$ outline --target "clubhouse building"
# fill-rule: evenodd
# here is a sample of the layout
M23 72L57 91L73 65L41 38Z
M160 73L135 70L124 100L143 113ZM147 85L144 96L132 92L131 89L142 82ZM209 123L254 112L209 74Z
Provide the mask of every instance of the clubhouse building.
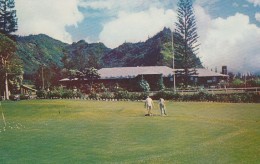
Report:
M103 83L107 87L109 87L117 85L130 91L134 91L136 89L132 86L136 86L138 81L142 79L146 80L149 83L151 90L157 90L157 87L159 79L163 79L163 82L166 87L169 88L173 87L174 73L175 71L175 78L177 87L183 83L183 75L178 73L182 71L182 69L173 69L166 66L143 66L141 67L125 67L103 68L97 71L100 75L100 78L95 80L94 83ZM228 75L224 72L220 73L214 72L207 69L201 68L195 68L195 74L189 76L189 84L197 86L202 86L206 87L217 86L220 82L228 80ZM79 82L77 78L73 79L66 78L61 80L60 79L60 83L65 86L77 86L82 83L87 84L89 80L85 79Z

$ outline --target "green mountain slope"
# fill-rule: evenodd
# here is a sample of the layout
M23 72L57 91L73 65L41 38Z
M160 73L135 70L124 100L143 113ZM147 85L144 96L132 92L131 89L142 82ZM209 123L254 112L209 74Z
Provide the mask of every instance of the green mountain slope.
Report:
M64 56L62 60L63 64L64 62L64 67L68 69L75 69L82 70L86 67L92 67L99 68L104 67L104 65L102 59L104 55L105 54L112 50L108 48L102 43L92 43L90 44L82 40L80 41L72 44L65 47L64 50Z
M25 74L31 74L37 71L38 68L43 64L47 66L51 65L49 64L54 64L60 67L63 67L63 64L61 60L64 55L63 54L63 50L65 46L67 46L68 45L60 41L54 39L46 35L42 34L38 35L33 35L22 37L17 37L17 53L20 57L22 60L24 64Z
M171 35L171 30L165 27L163 30L144 42L134 43L125 43L114 49L109 49L102 43L92 43L90 44L82 40L71 44L67 44L42 34L38 35L33 35L22 37L17 37L17 45L18 49L17 52L24 64L25 74L32 74L36 72L43 63L46 66L55 65L60 68L75 69L81 70L86 67L93 67L97 68L108 67L140 66L153 66L160 65L172 67L172 58ZM198 66L201 65L200 60L198 60Z
M165 50L166 43L172 42L171 41L171 33L170 29L164 28L164 30L156 34L156 35L144 42L134 43L125 43L109 52L109 53L105 54L103 60L104 61L104 65L108 67L125 66L145 66L162 65L171 66L172 61L169 57L169 55ZM161 51L165 51L164 53Z

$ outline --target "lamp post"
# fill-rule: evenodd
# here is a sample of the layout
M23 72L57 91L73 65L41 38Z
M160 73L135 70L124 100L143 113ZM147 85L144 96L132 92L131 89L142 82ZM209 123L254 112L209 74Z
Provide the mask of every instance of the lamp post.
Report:
M172 33L172 48L173 62L173 81L174 85L173 88L174 86L173 90L174 88L174 93L176 93L176 86L175 76L175 72L174 68L175 70L174 62L174 58L175 60L174 55L174 50L173 37L173 30Z

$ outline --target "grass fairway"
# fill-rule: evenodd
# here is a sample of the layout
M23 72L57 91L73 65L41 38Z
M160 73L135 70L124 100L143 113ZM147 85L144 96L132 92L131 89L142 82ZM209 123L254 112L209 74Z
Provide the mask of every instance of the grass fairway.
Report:
M1 115L0 124L0 163L157 163L229 163L259 163L260 159L260 104L238 104L216 103L191 103L169 102L167 108L169 116L165 117L156 116L152 117L144 117L145 111L142 102L107 102L76 100L29 100L31 101L8 102L2 102L2 109L0 106L0 111L4 111L4 115L8 126L4 127L4 122ZM153 113L159 113L159 110L155 111Z

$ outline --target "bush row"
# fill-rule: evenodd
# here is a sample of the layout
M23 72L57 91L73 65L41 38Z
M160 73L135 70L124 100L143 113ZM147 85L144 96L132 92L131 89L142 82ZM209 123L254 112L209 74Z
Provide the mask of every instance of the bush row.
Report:
M163 98L167 100L184 101L201 101L218 102L222 102L241 103L260 103L260 94L258 93L242 93L224 94L211 94L203 92L201 92L194 94L190 94L192 95L186 94L182 95L177 93L177 94L172 93L174 92L163 92L163 91L155 94L153 97L155 99Z
M137 100L141 100L145 99L148 95L149 94L144 92L142 93L135 93L137 92L132 93L127 91L118 91L114 92L106 92L98 94L96 93L90 93L88 96L88 98L93 99L118 99L118 100L122 99Z
M184 101L184 102L191 101L197 101L220 102L243 103L260 103L260 94L258 93L244 93L222 94L212 94L204 92L200 92L195 94L183 94L175 93L172 91L160 91L155 94L151 97L156 100L160 98L164 98L165 100ZM40 98L49 98L53 99L58 98L65 98L63 99L72 98L80 98L97 99L95 100L102 99L115 99L119 100L123 99L132 100L145 100L148 94L147 92L129 92L125 90L119 90L115 92L109 92L97 93L93 92L87 95L82 94L81 92L67 89L59 88L57 88L53 90L48 92L46 91L38 91L37 93L37 97Z
M17 95L11 95L10 94L9 99L15 101L22 100L26 100L30 99L30 96L25 94L20 94L22 95L15 94Z
M54 90L50 91L41 90L37 91L37 94L36 92L38 98L45 99L54 99L65 98L63 99L70 98L82 98L83 96L83 94L81 92L68 89L56 88Z
M240 103L260 103L260 94L256 93L252 93L222 94L208 94L210 93L201 92L194 94L174 94L174 92L161 91L151 96L153 99L158 100L159 98L163 98L166 100L182 101L186 102L190 101L205 102L221 102ZM119 91L114 93L110 92L106 92L98 94L96 93L91 93L88 97L88 98L93 99L118 99L118 100L122 99L135 100L143 100L147 97L148 93L134 93L126 91Z

